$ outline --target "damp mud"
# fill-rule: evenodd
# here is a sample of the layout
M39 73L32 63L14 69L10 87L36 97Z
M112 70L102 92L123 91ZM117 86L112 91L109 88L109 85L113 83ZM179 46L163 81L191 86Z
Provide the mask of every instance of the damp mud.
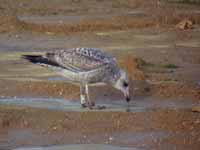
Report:
M64 0L54 1L44 0L39 2L35 0L0 0L0 150L64 150L83 149L150 150L156 149L161 150L185 150L190 149L199 150L200 144L200 115L199 111L200 101L200 25L199 1L160 1L126 0L122 1L116 0L92 0ZM128 72L130 81L130 91L131 101L129 105L129 111L127 111L127 104L122 94L110 86L89 86L91 99L95 101L97 106L105 106L105 109L85 109L80 107L80 98L79 87L68 82L62 77L40 66L33 65L20 57L25 54L43 54L51 50L73 48L76 47L92 47L102 49L116 58L119 66ZM185 19L192 23L189 29L178 29L176 24Z
M57 147L66 145L66 149L71 144L78 148L82 144L89 144L89 149L91 144L100 144L96 146L101 148L104 144L108 146L110 145L123 148L150 149L167 149L177 147L183 149L187 146L198 150L199 144L199 113L192 112L189 108L180 109L154 109L136 112L126 112L118 111L114 112L110 111L80 111L82 112L74 111L65 111L40 108L36 108L24 106L4 105L1 104L1 131L0 129L1 135L1 149L32 148L43 148L50 149L55 146Z

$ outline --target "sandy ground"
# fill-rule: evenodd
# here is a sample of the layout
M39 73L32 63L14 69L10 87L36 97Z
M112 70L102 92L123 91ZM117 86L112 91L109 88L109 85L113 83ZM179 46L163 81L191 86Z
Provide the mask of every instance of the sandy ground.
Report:
M89 1L69 0L50 1L44 0L39 2L34 0L0 0L0 100L20 98L53 98L64 99L79 102L79 87L63 82L63 78L41 67L33 65L19 57L23 54L40 54L50 50L77 47L94 47L103 49L117 58L119 65L129 73L131 85L130 91L133 106L145 108L150 105L152 109L145 109L141 112L84 111L84 112L42 109L30 107L0 104L0 149L4 150L29 146L45 146L69 144L106 144L139 149L159 149L166 150L170 149L183 150L192 149L200 150L200 117L199 108L195 108L196 112L192 112L192 107L199 107L200 100L200 25L200 8L199 2L189 4L185 2L173 3L162 1L151 1L127 0L123 1L113 0L108 1L104 0ZM110 87L91 87L91 97L102 102L123 100L121 93ZM193 21L192 29L180 30L175 27L177 23L185 18Z

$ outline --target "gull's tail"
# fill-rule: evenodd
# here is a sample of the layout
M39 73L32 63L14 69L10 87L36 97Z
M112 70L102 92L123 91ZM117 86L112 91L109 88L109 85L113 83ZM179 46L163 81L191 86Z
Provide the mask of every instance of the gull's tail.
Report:
M41 55L22 55L22 58L27 60L32 63L37 64L44 66L50 66L48 65L57 67L60 65L58 64L55 62L54 62L51 60Z

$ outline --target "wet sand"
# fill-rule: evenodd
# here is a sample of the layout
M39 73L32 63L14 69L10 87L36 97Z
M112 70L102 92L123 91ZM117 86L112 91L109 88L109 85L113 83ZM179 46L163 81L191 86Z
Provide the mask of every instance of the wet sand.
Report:
M159 109L142 112L96 112L92 111L80 112L71 112L55 111L43 109L35 109L23 107L7 106L1 106L1 117L2 115L1 124L1 136L3 140L1 146L2 149L7 149L12 147L33 146L61 145L66 144L89 144L93 143L100 144L109 144L127 147L132 147L152 149L154 148L161 149L167 149L176 147L182 149L186 146L198 149L199 144L199 114L191 112L189 109ZM113 141L108 139L113 138Z

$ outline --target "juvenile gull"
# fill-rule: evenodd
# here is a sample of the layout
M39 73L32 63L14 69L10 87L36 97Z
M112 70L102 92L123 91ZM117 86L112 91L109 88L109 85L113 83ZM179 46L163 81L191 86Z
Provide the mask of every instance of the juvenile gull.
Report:
M129 83L127 73L118 67L117 63L115 58L98 49L92 48L74 48L72 49L58 50L47 53L43 55L23 55L23 59L24 58L35 64L39 64L52 70L65 77L67 81L69 81L72 83L78 83L80 86L80 99L82 107L87 107L92 108L96 104L90 98L89 94L89 90L88 86L92 84L96 84L101 83L108 84L119 90L123 93L128 103L130 101L129 92Z

